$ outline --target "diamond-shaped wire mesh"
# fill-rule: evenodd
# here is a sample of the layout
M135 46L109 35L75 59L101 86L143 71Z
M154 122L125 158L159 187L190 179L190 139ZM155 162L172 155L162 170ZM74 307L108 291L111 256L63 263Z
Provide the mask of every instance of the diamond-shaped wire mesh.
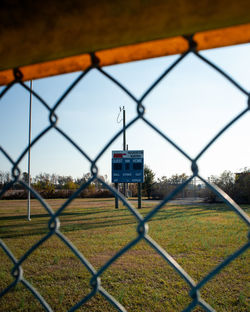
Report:
M101 286L101 279L102 275L111 265L116 260L141 241L144 241L154 250L174 269L190 288L189 294L192 301L183 311L192 311L195 307L200 306L206 311L215 311L200 295L200 290L217 274L230 263L248 249L249 245L249 240L235 252L228 257L206 275L200 282L196 283L187 273L170 255L170 254L154 241L148 234L148 227L147 222L155 216L160 209L197 176L202 181L214 192L249 226L250 222L249 218L245 213L231 198L215 185L211 184L199 174L197 162L214 142L238 120L248 113L250 106L250 97L249 93L221 69L207 59L196 51L196 44L191 36L186 38L189 44L189 49L182 55L170 66L158 78L144 93L138 100L128 89L103 69L98 66L98 59L92 53L92 66L80 74L79 76L62 95L51 109L44 99L22 82L22 73L17 69L14 70L15 80L3 89L0 95L0 99L7 94L14 84L19 84L25 89L33 94L49 112L49 125L34 138L29 147L28 145L16 161L7 152L3 147L0 147L0 151L9 161L12 165L12 180L4 188L0 193L0 197L17 182L21 183L28 190L28 186L20 177L21 172L18 166L28 152L45 134L54 129L62 136L76 149L81 153L82 157L88 161L91 167L91 178L85 183L55 212L54 212L46 202L34 189L29 188L33 195L38 200L48 213L50 217L48 224L48 232L17 260L12 253L8 246L0 239L0 245L5 254L13 262L12 274L14 281L0 293L0 299L16 285L20 283L26 287L40 303L44 310L48 311L52 311L51 307L31 283L28 282L23 276L22 264L26 259L46 241L55 235L70 249L92 276L90 280L91 291L69 310L74 311L84 304L94 296L99 293L119 311L127 311L124 307L111 295ZM131 128L138 120L142 121L166 141L170 144L189 161L192 169L192 176L180 185L144 217L139 212L125 197L114 188L101 179L98 175L98 171L97 162L112 144L121 134L123 130L121 130L115 134L97 156L93 159L60 128L57 124L58 119L56 112L59 107L65 98L82 79L92 70L97 70L105 77L113 82L116 86L124 91L134 102L137 108L137 114L135 118L126 125L126 129ZM190 157L187 153L149 120L145 115L145 108L143 104L144 100L159 83L163 79L183 61L189 53L192 53L203 62L207 64L226 79L243 94L246 96L246 108L236 116L202 149L195 158ZM60 222L59 217L68 205L94 180L98 180L104 187L108 189L121 200L126 207L134 216L137 221L137 236L111 258L97 271L92 265L67 238L60 230Z

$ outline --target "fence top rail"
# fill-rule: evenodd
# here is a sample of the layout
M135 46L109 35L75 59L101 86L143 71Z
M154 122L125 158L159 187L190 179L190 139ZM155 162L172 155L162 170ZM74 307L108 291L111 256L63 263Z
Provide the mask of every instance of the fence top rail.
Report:
M173 1L117 1L99 1L98 5L91 1L81 1L77 0L70 2L48 1L42 2L24 0L13 5L6 3L0 5L0 37L1 41L0 56L0 85L8 84L13 78L12 68L19 67L24 75L23 80L28 80L86 69L91 63L90 53L95 52L100 60L100 66L103 66L174 54L180 54L188 49L186 42L181 36L185 35L194 34L198 50L200 50L250 42L250 2L245 0L234 2L219 0L212 6L208 0L194 1L183 0L178 1L178 5Z

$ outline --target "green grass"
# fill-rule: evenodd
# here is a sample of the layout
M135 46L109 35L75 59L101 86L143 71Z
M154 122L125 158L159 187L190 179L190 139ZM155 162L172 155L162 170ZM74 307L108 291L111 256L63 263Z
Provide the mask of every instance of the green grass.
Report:
M215 205L182 206L166 205L149 223L149 235L171 255L197 283L217 265L247 241L247 226L239 219L237 215L223 204ZM191 301L188 286L178 274L144 241L140 241L137 245L123 255L104 272L101 277L102 286L112 295L124 305L127 311L150 312L182 311ZM114 209L114 200L108 199L103 200L77 199L60 215L60 229L98 271L113 255L137 236L137 223L126 207L120 205L120 209ZM92 290L89 284L91 276L87 270L59 238L54 235L33 252L23 263L24 276L41 294L55 311L67 311ZM35 243L48 232L48 224L49 216L39 202L32 200L31 208L32 218L31 222L26 221L26 201L0 201L0 237L18 259ZM202 288L201 295L216 311L249 311L249 252L246 252L225 268ZM0 311L42 311L41 306L20 282L16 287L0 299ZM13 281L10 271L13 265L4 252L0 249L0 292ZM117 311L99 293L78 310L80 311ZM145 215L154 207L154 203L144 202L140 214ZM63 200L48 200L54 211L62 205ZM243 206L245 212L249 211L250 206ZM204 311L198 307L193 311Z

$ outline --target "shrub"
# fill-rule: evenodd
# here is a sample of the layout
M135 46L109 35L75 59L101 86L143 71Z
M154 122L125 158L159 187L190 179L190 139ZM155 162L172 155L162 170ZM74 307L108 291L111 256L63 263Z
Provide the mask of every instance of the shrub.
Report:
M243 172L234 174L232 172L228 171L223 172L219 177L211 177L213 183L217 185L220 188L235 201L240 204L250 204L250 173L249 169L245 169ZM206 188L205 197L205 201L211 203L219 202L223 201L209 188Z

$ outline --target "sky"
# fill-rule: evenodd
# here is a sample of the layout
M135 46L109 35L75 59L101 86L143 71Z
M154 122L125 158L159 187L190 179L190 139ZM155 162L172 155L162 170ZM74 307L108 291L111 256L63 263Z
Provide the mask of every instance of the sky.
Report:
M145 117L149 120L185 151L191 157L195 157L208 142L231 120L247 106L247 97L209 66L190 53L143 101L146 110ZM136 117L136 104L124 92L96 70L92 70L73 90L60 105L56 112L59 118L58 125L66 133L93 159L107 143L122 127L122 122L117 122L120 107L125 107L127 123ZM249 111L210 147L198 162L200 174L205 178L212 175L218 175L226 169L236 173L245 167L250 167L250 146L249 142L250 116ZM90 171L90 164L69 142L53 129L38 141L31 150L31 177L43 172L79 177ZM155 173L158 177L184 173L191 175L190 162L173 147L142 121L137 121L126 133L128 148L132 150L144 150L144 161ZM15 85L0 101L0 145L16 160L28 143L29 93L19 85ZM107 67L103 69L114 77L139 98L167 67L179 57L177 55L152 59ZM223 69L248 91L250 90L250 44L234 46L199 52ZM33 89L52 107L64 91L80 73L78 72L33 81ZM49 125L48 112L40 102L33 97L32 106L32 139ZM104 154L98 162L99 174L111 177L111 150L122 150L123 143L121 135ZM0 171L8 171L11 167L9 161L0 153ZM21 171L27 171L27 156L20 163Z

